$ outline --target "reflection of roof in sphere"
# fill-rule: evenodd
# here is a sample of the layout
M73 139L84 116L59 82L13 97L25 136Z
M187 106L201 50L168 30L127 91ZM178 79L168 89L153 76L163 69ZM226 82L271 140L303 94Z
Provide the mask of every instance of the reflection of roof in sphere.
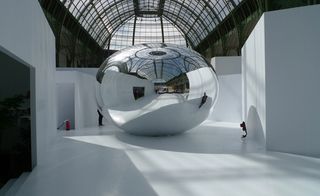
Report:
M135 54L137 58L153 60L172 60L181 56L179 52L168 47L147 47L136 52Z
M109 57L102 65L99 72L102 73L97 75L97 80L101 82L104 72L109 69L116 70L120 72L138 76L138 77L143 78L154 81L159 80L168 81L175 77L179 76L182 74L204 67L210 67L213 69L209 63L199 54L194 51L187 48L171 44L143 44L141 45L136 45L117 52Z
M206 119L217 99L218 93L218 80L211 65L199 54L187 48L174 45L164 44L143 44L127 48L116 53L109 57L101 66L97 74L97 79L100 83L97 89L97 102L102 110L103 115L108 117L114 122L116 126L129 133L138 135L153 136L170 135L184 132L198 125Z

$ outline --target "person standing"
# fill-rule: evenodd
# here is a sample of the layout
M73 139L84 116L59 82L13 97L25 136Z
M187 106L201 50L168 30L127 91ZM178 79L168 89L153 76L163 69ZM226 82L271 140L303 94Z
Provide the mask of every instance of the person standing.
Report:
M206 92L204 92L204 96L203 94L201 102L200 104L199 107L200 109L205 102L206 102L207 98Z

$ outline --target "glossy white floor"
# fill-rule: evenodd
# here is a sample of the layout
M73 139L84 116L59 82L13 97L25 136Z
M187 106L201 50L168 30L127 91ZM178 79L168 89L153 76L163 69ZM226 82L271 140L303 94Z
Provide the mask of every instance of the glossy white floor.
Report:
M37 167L29 175L16 194L20 196L151 196L159 195L164 196L203 196L207 195L244 196L252 195L267 196L285 195L292 196L320 195L320 159L282 153L266 152L262 146L250 140L242 141L240 128L227 125L215 124L207 120L201 126L181 135L166 137L139 137L126 134L111 126L64 132L58 139L48 155L46 163Z

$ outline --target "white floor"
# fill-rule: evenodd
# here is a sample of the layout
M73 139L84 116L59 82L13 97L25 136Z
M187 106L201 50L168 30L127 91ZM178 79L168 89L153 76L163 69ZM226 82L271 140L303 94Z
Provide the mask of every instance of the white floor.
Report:
M242 133L239 128L224 124L216 124L206 121L201 126L181 135L166 137L138 137L124 133L112 126L106 126L102 128L95 128L66 132L58 139L49 154L46 163L38 166L29 175L17 193L18 196L154 196L158 195L165 196L203 196L208 195L237 196L262 195L270 196L283 195L294 196L320 196L320 159L275 152L266 152L263 146L249 139L244 141L240 138Z

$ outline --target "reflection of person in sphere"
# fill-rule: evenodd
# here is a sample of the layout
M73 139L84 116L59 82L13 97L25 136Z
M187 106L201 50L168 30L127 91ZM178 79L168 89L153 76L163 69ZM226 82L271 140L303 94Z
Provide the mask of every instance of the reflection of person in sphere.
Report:
M99 109L97 109L98 114L99 116L98 120L99 126L103 126L102 122L103 118L103 116Z
M204 92L204 95L202 97L201 104L200 102L199 108L203 106L202 105L206 102L207 98L206 92Z

